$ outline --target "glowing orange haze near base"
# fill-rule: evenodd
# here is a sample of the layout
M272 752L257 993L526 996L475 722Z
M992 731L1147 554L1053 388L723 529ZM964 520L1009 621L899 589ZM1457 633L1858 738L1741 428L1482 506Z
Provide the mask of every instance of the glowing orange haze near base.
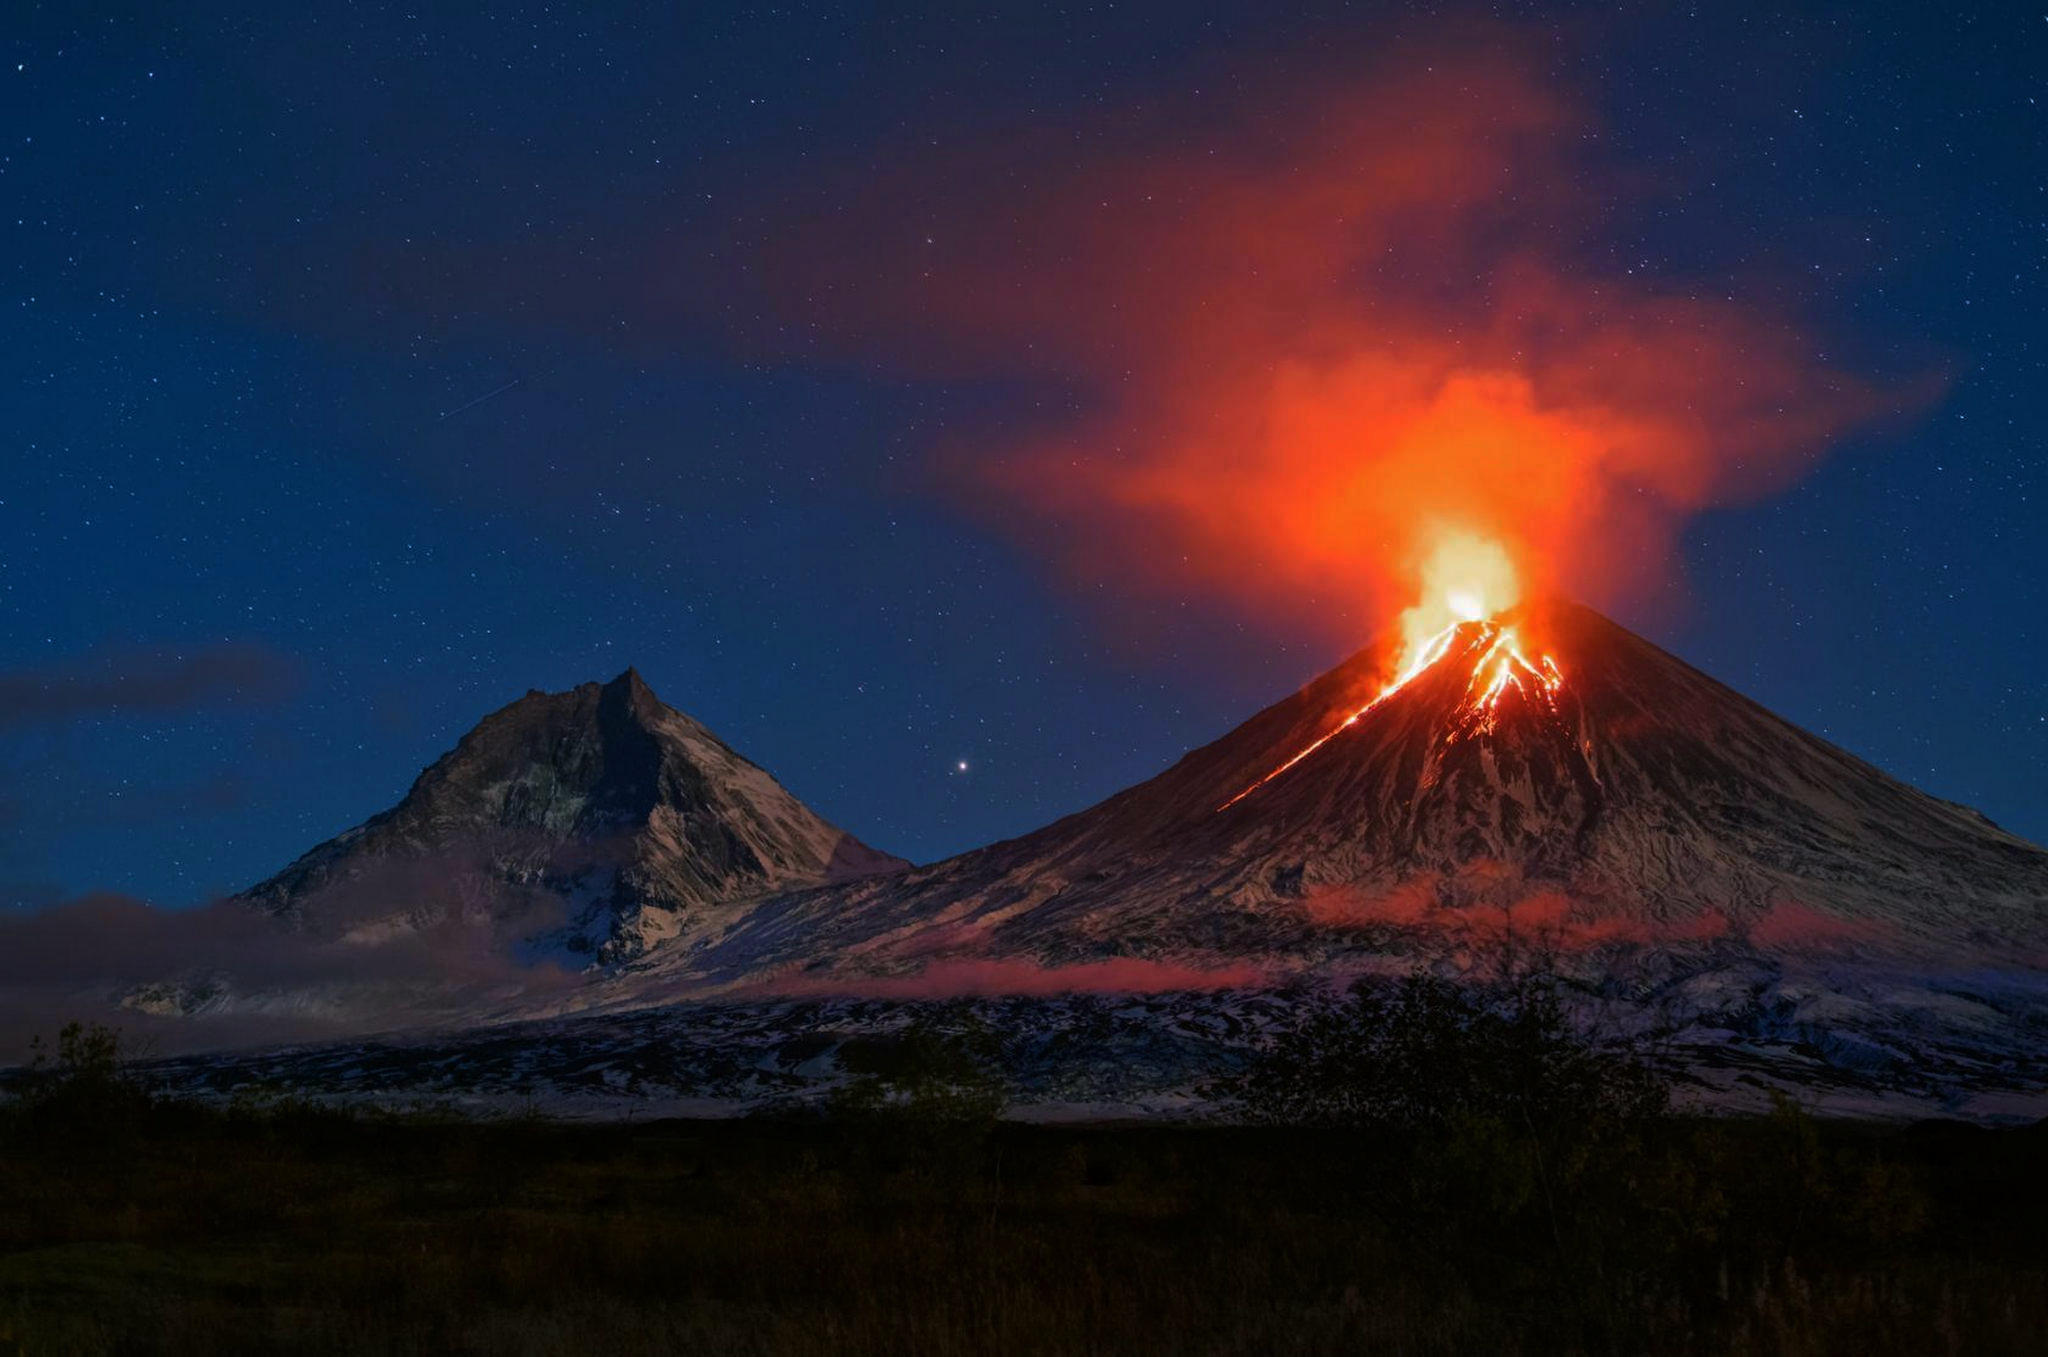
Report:
M1498 589L1569 593L1609 607L1668 586L1676 532L1691 513L1783 490L1847 430L1930 396L1925 380L1903 398L1831 366L1780 316L1712 287L1595 268L1614 224L1638 208L1642 181L1587 159L1600 129L1544 79L1512 57L1411 47L1323 82L1296 79L1282 96L1206 93L1202 102L888 157L856 184L810 186L811 199L780 207L748 250L749 267L704 285L742 292L723 309L766 319L751 344L925 377L1045 380L1072 393L1038 429L949 435L938 451L944 476L996 523L1050 554L1090 594L1201 596L1274 629L1354 643L1402 609L1411 650L1461 612L1492 615ZM1456 596L1431 578L1453 557L1467 576Z

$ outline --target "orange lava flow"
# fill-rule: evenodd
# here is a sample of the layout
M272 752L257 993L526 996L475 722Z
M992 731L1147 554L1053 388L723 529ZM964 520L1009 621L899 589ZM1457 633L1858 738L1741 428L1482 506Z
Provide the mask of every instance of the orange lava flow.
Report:
M1500 699L1509 688L1540 693L1548 701L1553 701L1564 680L1554 660L1547 655L1532 661L1521 649L1514 629L1488 623L1489 634L1480 643L1484 647L1473 667L1466 699L1460 710L1458 734L1490 733L1495 729Z
M1474 655L1466 692L1457 709L1448 737L1453 740L1494 732L1501 698L1511 689L1539 697L1552 706L1563 685L1563 676L1555 660L1545 654L1532 660L1524 651L1514 628L1493 621L1453 623L1428 640L1413 663L1372 700L1348 714L1341 722L1217 807L1217 811L1226 810L1290 770L1401 691L1450 652L1462 628L1474 633L1466 652Z

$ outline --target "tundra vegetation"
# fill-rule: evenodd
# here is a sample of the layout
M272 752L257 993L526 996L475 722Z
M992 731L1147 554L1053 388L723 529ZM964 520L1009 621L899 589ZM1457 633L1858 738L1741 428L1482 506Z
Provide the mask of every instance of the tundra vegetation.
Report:
M0 1133L0 1353L230 1352L1239 1353L2035 1353L2048 1322L2044 1129L1822 1124L1787 1103L1762 1119L1697 1119L1670 1113L1655 1075L1630 1053L1579 1039L1541 983L1483 992L1419 981L1309 1007L1260 1059L1215 1090L1230 1115L1207 1125L1047 1126L1002 1122L996 1035L932 1011L897 1038L846 1049L847 1084L829 1103L734 1120L595 1125L319 1107L281 1097L203 1104L155 1097L107 1029L70 1027L12 1085Z

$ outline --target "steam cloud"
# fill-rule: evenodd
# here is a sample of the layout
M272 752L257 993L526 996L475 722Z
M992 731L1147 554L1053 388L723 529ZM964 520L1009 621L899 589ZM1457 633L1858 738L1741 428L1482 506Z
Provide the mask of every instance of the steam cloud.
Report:
M1937 384L1921 379L1895 391L1827 364L1796 328L1770 308L1587 268L1580 258L1627 194L1583 159L1591 120L1516 61L1409 53L1304 95L1257 99L1164 138L1142 113L1118 125L992 140L957 152L913 152L856 185L823 185L748 223L752 238L717 255L715 279L684 265L688 291L715 296L751 346L923 376L1036 376L1058 385L1060 413L1024 437L960 439L941 450L948 476L999 522L1022 528L1084 584L1201 592L1268 621L1355 638L1362 618L1384 620L1413 600L1416 572L1439 534L1465 530L1505 543L1526 583L1612 606L1670 583L1675 534L1691 513L1782 491L1846 432L1928 399Z

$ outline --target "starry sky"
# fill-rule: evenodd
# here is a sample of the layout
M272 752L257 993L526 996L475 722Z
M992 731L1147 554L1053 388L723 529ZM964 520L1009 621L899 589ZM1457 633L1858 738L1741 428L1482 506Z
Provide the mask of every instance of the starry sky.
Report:
M1385 618L1310 630L1195 591L1128 593L1055 564L935 463L981 431L1052 427L1089 396L1000 355L953 368L801 341L804 297L769 315L705 282L733 241L788 231L792 183L852 196L1021 134L1082 141L1123 116L1359 62L1410 35L1506 48L1592 112L1599 175L1579 252L1597 275L1735 292L1797 317L1830 358L1874 379L1939 372L1940 388L1899 418L1846 430L1785 489L1687 517L1675 586L1614 608L1619 619L1787 717L1914 783L2048 842L2048 638L2041 561L2048 496L2048 378L2040 333L2048 243L2048 20L2016 8L1862 4L1316 8L1142 1L1105 7L507 6L29 4L0 39L4 454L0 499L0 893L18 908L105 890L184 907L247 884L401 796L415 774L485 713L527 691L610 677L629 665L833 820L878 846L923 861L1027 830L1144 778L1344 657ZM851 285L864 265L859 241L828 262ZM1657 186L1606 212L1614 182ZM1206 135L1161 116L1154 142Z

